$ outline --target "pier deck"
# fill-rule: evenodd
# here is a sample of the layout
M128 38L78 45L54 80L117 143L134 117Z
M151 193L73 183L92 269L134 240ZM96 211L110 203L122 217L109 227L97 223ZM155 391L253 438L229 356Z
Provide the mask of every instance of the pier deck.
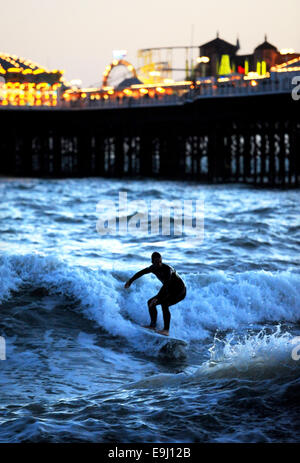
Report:
M300 181L300 102L292 99L291 93L282 91L275 94L271 92L244 94L233 96L224 94L221 98L188 98L179 104L175 102L166 104L117 106L107 109L100 107L79 109L65 108L6 108L0 110L0 174L14 176L64 177L91 176L122 177L145 177L190 179L207 182L240 182L273 186L298 186Z

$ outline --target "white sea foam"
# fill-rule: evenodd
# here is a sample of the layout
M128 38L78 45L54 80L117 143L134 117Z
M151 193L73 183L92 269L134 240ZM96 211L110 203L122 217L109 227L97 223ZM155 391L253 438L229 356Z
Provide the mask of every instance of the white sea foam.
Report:
M210 349L210 360L203 362L200 366L192 365L177 375L165 373L155 374L130 383L126 386L130 389L142 388L151 389L156 388L177 387L186 384L196 384L198 385L207 379L218 378L229 378L251 380L266 380L275 376L280 377L287 377L289 374L298 373L299 364L292 357L292 350L294 346L292 335L281 330L279 325L275 332L268 334L264 329L255 334L238 337L233 332L223 339L215 337L213 345Z
M149 318L146 300L157 293L160 283L152 276L144 277L134 283L128 290L124 289L124 283L129 276L124 272L96 271L81 267L72 267L57 258L32 255L24 256L2 256L0 260L0 299L3 303L9 296L9 291L16 290L26 284L32 287L45 287L50 294L57 294L79 301L82 315L94 321L113 336L122 336L142 351L148 349L154 343L136 325L148 323ZM198 273L186 274L184 278L187 286L187 295L185 300L171 307L172 321L172 336L195 342L205 339L217 330L235 330L267 321L278 323L284 321L295 322L300 319L300 276L289 272L278 272L252 271L231 275L218 271L207 275ZM162 324L161 311L158 307L159 316L158 321Z
M257 333L249 333L243 336L236 336L234 332L229 334L223 339L219 339L216 335L213 345L210 349L211 355L209 361L202 365L198 373L219 374L223 375L225 374L236 375L237 371L243 374L267 377L269 374L274 375L274 370L277 374L281 374L282 370L298 368L297 362L292 358L293 342L293 337L290 333L283 331L279 324L274 332L268 333L266 329L262 329Z

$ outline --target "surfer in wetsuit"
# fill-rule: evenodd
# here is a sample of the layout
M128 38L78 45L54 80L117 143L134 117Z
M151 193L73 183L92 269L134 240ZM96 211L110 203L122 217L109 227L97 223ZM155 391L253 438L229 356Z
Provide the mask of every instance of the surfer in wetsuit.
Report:
M152 273L163 283L163 285L157 295L148 300L148 306L151 319L151 324L146 327L155 330L157 318L157 311L156 306L161 305L163 313L164 325L164 329L156 331L159 333L168 336L171 316L169 310L169 306L176 304L185 298L186 294L186 288L184 282L172 267L162 262L162 257L158 252L154 252L151 257L152 265L138 272L125 283L125 288L129 288L133 281L145 274Z

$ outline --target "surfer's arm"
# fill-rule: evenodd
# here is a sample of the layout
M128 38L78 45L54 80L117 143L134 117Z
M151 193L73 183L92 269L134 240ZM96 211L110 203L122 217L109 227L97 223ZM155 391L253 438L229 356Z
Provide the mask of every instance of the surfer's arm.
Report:
M151 266L150 266L138 272L126 282L125 287L126 288L128 288L132 283L134 281L139 278L145 274L151 273Z

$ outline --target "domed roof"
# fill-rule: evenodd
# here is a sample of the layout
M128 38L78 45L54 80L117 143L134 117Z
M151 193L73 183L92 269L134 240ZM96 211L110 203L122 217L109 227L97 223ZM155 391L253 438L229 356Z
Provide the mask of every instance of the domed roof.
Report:
M16 56L11 54L5 53L0 52L0 76L7 81L30 82L46 82L52 85L52 84L61 80L64 71L54 70L49 70L43 66L36 63L31 60Z
M265 34L265 38L264 42L259 45L255 48L255 51L266 50L272 50L278 52L277 48L271 44L267 41L267 37Z
M131 77L133 78L128 78L124 80L118 85L116 89L118 90L122 90L131 86L132 85L142 84L142 81L135 77Z
M219 38L219 36L216 37L216 38L200 46L201 49L204 49L208 47L212 47L219 51L221 53L231 53L235 54L236 52L239 48L239 43L238 41L236 46L224 40Z
M22 70L30 69L33 71L39 69L45 69L45 68L30 60L19 57L15 55L11 55L7 53L1 53L0 51L0 65L2 69L6 71L11 68Z

